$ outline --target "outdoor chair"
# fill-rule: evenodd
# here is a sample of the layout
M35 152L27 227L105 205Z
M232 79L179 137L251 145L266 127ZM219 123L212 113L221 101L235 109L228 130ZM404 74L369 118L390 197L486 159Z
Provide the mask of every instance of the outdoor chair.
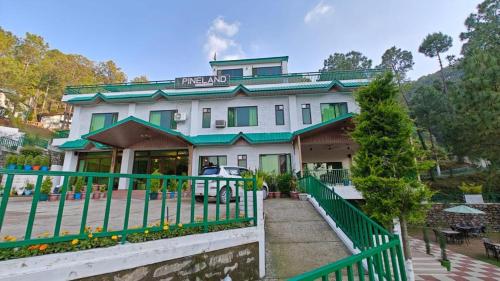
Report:
M494 257L497 261L500 260L500 245L497 245L491 242L491 240L487 238L483 238L483 242L485 249L487 257L490 258L490 255Z

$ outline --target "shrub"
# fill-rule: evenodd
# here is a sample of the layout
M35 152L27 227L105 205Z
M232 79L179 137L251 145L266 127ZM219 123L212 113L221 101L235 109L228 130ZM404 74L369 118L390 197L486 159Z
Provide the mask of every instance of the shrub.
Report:
M25 165L33 165L33 156L29 155L28 155L25 160Z
M23 155L19 155L17 158L17 165L25 165L26 157Z
M46 166L46 167L50 166L50 161L48 156L42 156L40 161L40 165L42 166Z
M469 184L469 183L462 182L459 188L464 194L481 194L482 192L482 185Z
M278 190L284 193L288 195L291 190L295 190L296 186L295 177L290 173L286 173L278 175L277 180Z
M34 188L34 184L27 181L25 183L25 189L28 190L33 190Z
M74 192L77 193L81 193L83 189L84 184L84 180L83 177L78 177L75 183L75 187Z
M178 184L178 180L174 179L170 179L169 181L168 188L167 186L168 191L174 192L177 191Z
M22 148L21 148L20 152L22 155L35 157L43 154L43 150L40 148L32 146L26 146Z
M264 175L264 179L268 186L270 192L274 192L279 191L278 187L277 176L275 173L266 173L262 171L260 172Z
M252 171L244 172L241 176L246 179L252 179L254 176L255 174L256 178L257 186L257 190L261 190L263 186L265 179L265 173L262 171L256 170L258 171ZM246 190L252 190L253 188L253 183L252 181L248 181L244 184L246 185Z
M40 166L41 162L41 160L42 156L38 155L34 157L33 160L33 165L36 166Z
M158 193L160 191L161 183L161 179L151 179L151 192L154 193ZM151 174L154 175L163 175L157 170L156 170Z
M17 156L13 154L8 154L10 155L7 155L6 159L6 163L7 165L16 164L17 162Z
M52 186L52 181L50 177L48 176L47 176L42 183L40 191L40 193L45 194L49 194L51 192Z

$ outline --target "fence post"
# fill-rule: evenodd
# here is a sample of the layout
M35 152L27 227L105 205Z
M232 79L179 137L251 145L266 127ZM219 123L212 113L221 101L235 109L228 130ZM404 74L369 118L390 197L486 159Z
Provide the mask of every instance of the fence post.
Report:
M257 192L256 194L257 186L256 187L257 183L256 175L254 175L252 180L253 184L252 184L253 206L253 216L254 226L257 226Z

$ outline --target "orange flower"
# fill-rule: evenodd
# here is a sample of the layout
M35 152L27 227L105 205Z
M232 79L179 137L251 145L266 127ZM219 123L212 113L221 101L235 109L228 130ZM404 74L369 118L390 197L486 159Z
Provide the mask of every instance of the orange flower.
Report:
M103 228L102 227L98 227L94 230L97 232L102 232Z
M39 250L42 251L46 250L48 248L48 244L42 244L44 245L40 245Z
M39 247L39 245L30 245L32 246L28 247L28 250L37 250Z

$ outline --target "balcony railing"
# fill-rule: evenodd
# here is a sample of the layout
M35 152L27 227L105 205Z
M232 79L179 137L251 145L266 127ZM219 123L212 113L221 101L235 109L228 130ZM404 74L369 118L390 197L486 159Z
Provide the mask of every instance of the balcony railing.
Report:
M46 172L36 171L0 170L0 174L6 179L3 194L0 204L0 232L3 236L10 233L2 233L6 226L5 221L14 221L18 224L25 225L24 234L11 241L0 242L0 249L20 247L46 243L66 242L75 239L88 239L87 226L96 223L95 218L91 221L88 214L98 208L94 203L89 207L91 197L97 191L93 187L96 182L106 181L105 190L105 201L102 212L102 221L97 222L101 231L92 234L96 237L104 237L121 236L120 240L123 244L131 234L138 233L163 231L165 225L170 224L170 230L197 228L207 232L211 226L235 223L252 223L257 226L256 178L225 178L135 174L87 173L78 172L50 171ZM56 221L50 226L54 231L43 237L33 237L34 226L40 227L39 217L44 217L36 214L41 211L47 214L50 203L39 201L46 200L47 195L42 188L47 177L62 177L62 185L58 193L60 198L58 203L53 206L57 210L54 215ZM35 184L27 218L20 218L15 206L8 208L19 200L11 201L13 186L16 177L29 176L34 180ZM84 184L81 196L83 204L67 206L67 196L74 187L74 183L79 179L83 179ZM230 187L234 191L225 193L226 197L221 199L220 193L223 188L217 188L215 198L215 206L208 204L208 191L214 187ZM132 208L141 208L135 204L143 204L142 219L133 217L139 220L140 226L131 226ZM125 198L118 196L117 190L113 190L114 182L120 180L126 180ZM202 202L196 204L195 189L197 185L203 189ZM133 188L136 181L146 182L145 190L138 193ZM161 200L152 205L152 200L150 195L158 189ZM114 217L117 210L122 210L119 221L111 218L112 208ZM80 220L79 225L65 225L64 222ZM187 198L180 196L186 188L191 191ZM177 196L173 199L167 199L169 192L176 192ZM65 233L61 231L65 226L74 228ZM132 202L133 194L136 200L138 194L142 200ZM71 214L65 208L72 208ZM153 214L159 215L154 219ZM76 217L75 213L82 214Z
M306 170L304 175L310 175L314 177L327 184L334 185L342 185L347 186L352 185L350 170L348 169L317 169L313 170Z
M352 242L355 248L359 249L360 253L294 277L289 279L290 281L321 280L343 280L343 275L347 274L347 280L355 280L355 276L360 280L366 280L365 275L368 275L368 280L407 280L403 256L400 241L398 236L390 233L384 228L372 220L361 211L338 195L330 188L312 176L308 176L299 180L299 185L316 200L326 213L349 238Z
M22 138L18 140L11 139L7 137L0 137L0 146L2 146L10 150L17 150L18 147L29 146L37 146L43 148L47 148L48 146L48 140L36 138L32 139L33 138Z
M313 82L341 80L348 80L371 79L387 70L383 69L367 69L365 70L351 70L349 71L341 70L326 72L312 72L292 73L277 75L268 75L252 76L234 77L230 78L229 85L233 86L242 84L243 85L276 84L287 83ZM175 89L175 80L160 80L158 81L121 83L107 84L70 86L66 87L65 94L67 95L97 93L117 92L138 91L150 91L168 89ZM346 86L351 86L351 83L346 83Z

